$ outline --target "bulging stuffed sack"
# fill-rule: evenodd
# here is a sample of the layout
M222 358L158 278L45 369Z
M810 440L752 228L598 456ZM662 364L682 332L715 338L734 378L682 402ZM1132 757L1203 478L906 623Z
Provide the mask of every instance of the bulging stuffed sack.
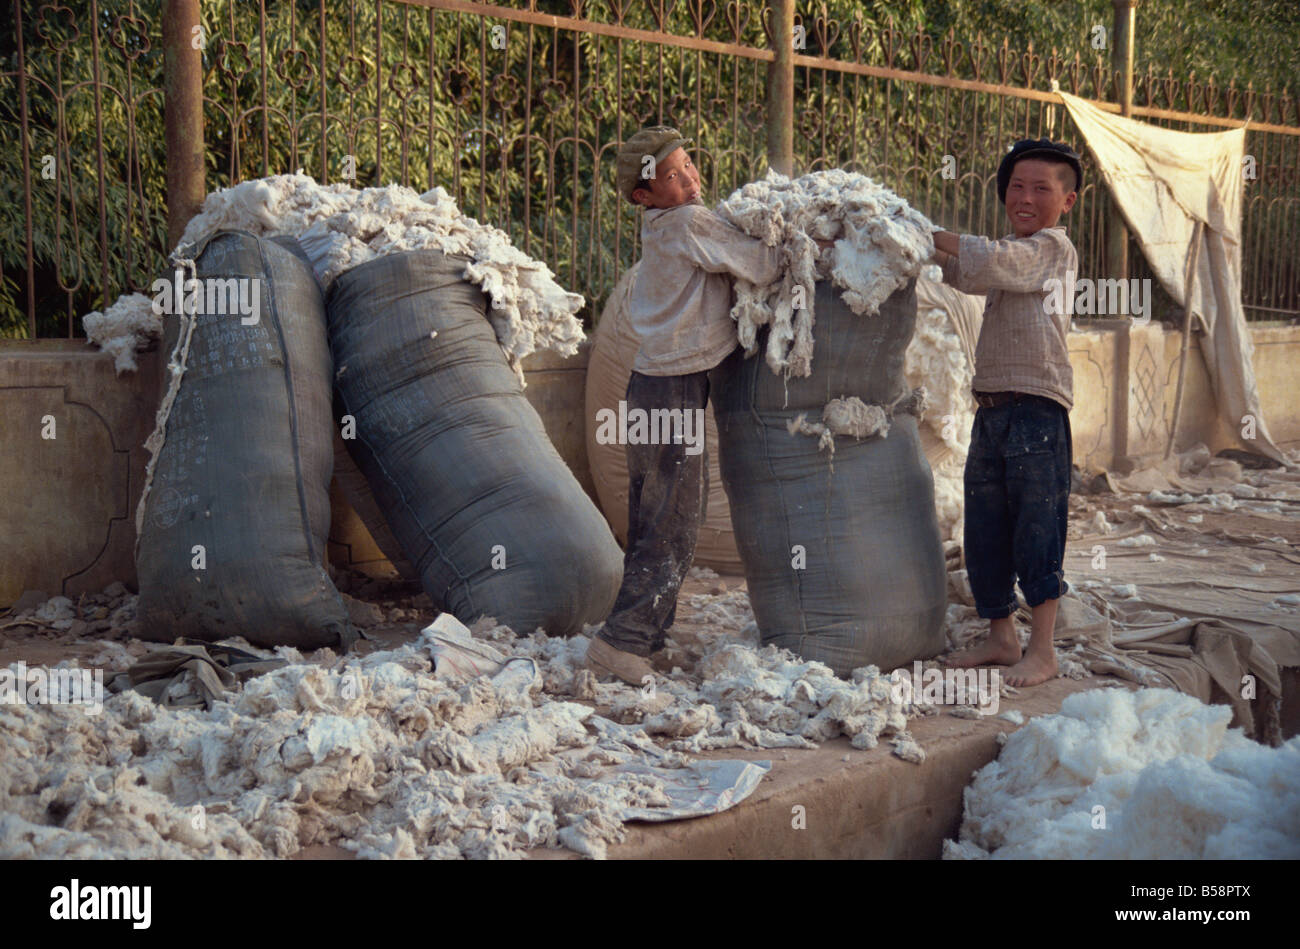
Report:
M912 400L903 375L903 361L917 315L914 279L885 299L876 317L868 320L853 312L829 280L816 283L818 355L807 378L781 377L738 349L712 372L712 393L719 432L720 468L761 642L789 649L805 659L823 662L842 676L869 664L884 670L936 655L943 646L946 600L944 556L935 513L933 481L913 415L896 409ZM887 411L888 431L865 439L835 434L833 456L819 439L796 431L798 417L821 418L827 403L854 398Z
M164 318L164 346L172 355L171 381L148 446L153 453L137 519L140 636L145 639L169 642L180 636L207 641L238 635L259 646L346 647L356 638L345 607L324 566L330 514L328 492L332 466L331 371L323 302L314 274L291 239L268 240L240 232L217 232L200 241L193 251L200 287L224 287L255 280L257 311L174 313Z
M330 341L335 360L336 416L346 421L343 438L405 556L436 605L468 625L486 614L522 633L541 627L553 635L570 635L608 615L622 578L622 554L605 521L553 447L535 410L527 401L488 319L485 293L463 277L467 261L432 250L417 250L378 258L341 274L330 287L327 301Z

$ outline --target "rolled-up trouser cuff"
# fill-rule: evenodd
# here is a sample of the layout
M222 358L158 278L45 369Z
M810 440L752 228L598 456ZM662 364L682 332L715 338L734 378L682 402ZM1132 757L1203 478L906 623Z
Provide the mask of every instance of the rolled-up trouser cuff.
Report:
M1040 605L1047 600L1057 598L1065 594L1070 589L1068 583L1064 580L1062 571L1058 571L1028 583L1021 582L1021 590L1026 602L1031 608Z
M987 607L977 603L976 607L978 616L984 619L997 619L1004 618L1011 615L1015 611L1017 604L1013 599L1010 603L1002 606Z
M602 629L595 636L617 649L643 657L648 658L655 652L663 648L665 637L658 633L630 637L617 630Z

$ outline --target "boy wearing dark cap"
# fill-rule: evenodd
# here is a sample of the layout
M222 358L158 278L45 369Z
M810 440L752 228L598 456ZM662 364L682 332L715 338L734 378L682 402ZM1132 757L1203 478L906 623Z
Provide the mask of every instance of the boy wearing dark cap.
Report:
M1073 306L1057 307L1049 298L1050 279L1071 286L1078 266L1077 252L1058 220L1075 205L1082 178L1080 159L1068 146L1044 139L1017 141L1000 164L996 181L1013 233L999 240L939 231L934 239L946 282L965 292L987 294L972 386L978 404L965 470L965 560L979 616L990 620L990 639L953 656L948 664L961 667L990 664L1010 666L1003 678L1012 686L1036 685L1056 675L1057 665L1052 641L1059 597L1069 590L1062 573L1072 461L1069 411L1072 406L1072 372L1066 343ZM1013 621L1016 579L1032 612L1031 637L1023 656Z
M641 341L625 395L629 417L636 409L702 412L708 399L708 373L739 344L731 316L732 278L739 277L759 285L773 282L780 274L780 252L730 226L700 202L700 176L683 146L689 143L673 128L658 126L639 131L619 148L616 170L618 191L623 198L645 209L642 228L642 262L627 298L627 316ZM690 566L707 499L707 455L679 441L662 444L637 444L628 439L627 452L630 483L629 528L622 585L610 616L587 650L587 666L598 675L612 675L637 686L653 671L647 657L664 646L666 631L673 623L678 592Z

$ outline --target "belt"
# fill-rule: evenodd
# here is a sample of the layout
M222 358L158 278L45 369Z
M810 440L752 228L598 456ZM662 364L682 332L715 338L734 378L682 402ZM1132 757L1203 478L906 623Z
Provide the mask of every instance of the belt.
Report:
M992 408L1034 397L1030 394L1012 391L1003 391L999 392L973 392L978 405L985 408Z

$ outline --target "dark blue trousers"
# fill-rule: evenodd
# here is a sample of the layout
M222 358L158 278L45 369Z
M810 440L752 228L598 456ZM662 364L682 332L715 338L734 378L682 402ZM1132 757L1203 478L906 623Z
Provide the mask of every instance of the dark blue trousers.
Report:
M1022 395L1017 401L976 411L964 474L965 519L964 526L965 559L979 617L992 619L1009 616L1017 608L1014 586L1018 578L1025 601L1032 607L1064 594L1069 588L1061 572L1066 538L1072 459L1072 444L1068 410L1058 402L1044 397Z
M699 530L707 512L708 486L707 451L691 455L686 444L627 444L629 483L629 534L625 554L623 579L615 604L598 636L617 648L646 657L664 647L667 631L674 622L678 593L693 560ZM647 376L633 371L630 376L626 397L628 410L679 409L683 411L703 410L708 403L709 375L707 371L675 376Z

